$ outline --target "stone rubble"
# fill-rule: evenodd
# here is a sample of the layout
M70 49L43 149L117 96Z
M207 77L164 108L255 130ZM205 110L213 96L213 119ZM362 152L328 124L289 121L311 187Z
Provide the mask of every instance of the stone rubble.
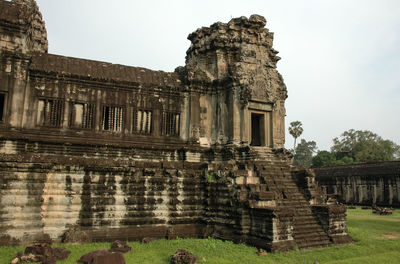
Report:
M193 254L183 249L178 249L172 256L171 254L171 259L170 263L173 264L196 264L198 260L198 258Z
M118 241L114 241L111 246L110 252L118 252L123 254L127 253L131 251L131 247L124 241L120 241L116 240Z
M126 262L122 254L123 253L115 252L110 252L106 250L108 249L102 249L100 250L96 250L88 253L84 255L79 259L78 263L87 264L126 264Z
M18 253L16 258L11 261L11 264L18 264L26 262L39 262L43 264L55 264L61 260L67 259L71 252L63 248L51 248L51 246L45 243L35 245L26 247L24 253L20 252Z

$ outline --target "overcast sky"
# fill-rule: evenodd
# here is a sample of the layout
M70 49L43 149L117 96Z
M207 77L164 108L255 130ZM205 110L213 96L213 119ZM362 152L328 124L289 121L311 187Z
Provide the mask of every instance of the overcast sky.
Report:
M149 68L155 70L173 71L177 66L184 65L186 51L191 43L186 39L188 34L203 26L208 26L218 21L227 22L233 17L248 16L258 13L267 19L267 28L275 34L274 48L279 51L278 70L284 77L288 90L286 126L292 121L298 120L303 123L304 132L301 138L316 141L319 150L328 149L332 146L332 139L349 129L370 130L385 138L400 144L400 0L306 0L302 1L242 0L195 0L163 0L37 0L47 26L50 53ZM287 132L286 147L292 149L293 139Z

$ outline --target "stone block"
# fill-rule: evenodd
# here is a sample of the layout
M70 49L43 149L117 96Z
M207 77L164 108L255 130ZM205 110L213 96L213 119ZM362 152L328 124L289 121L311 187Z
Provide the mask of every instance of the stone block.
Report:
M259 184L259 178L257 177L246 177L246 184Z

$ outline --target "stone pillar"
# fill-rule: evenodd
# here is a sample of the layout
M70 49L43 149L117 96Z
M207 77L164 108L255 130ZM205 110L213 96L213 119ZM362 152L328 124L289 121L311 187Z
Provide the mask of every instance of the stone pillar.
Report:
M190 121L191 115L190 116L191 110L191 106L190 97L188 93L184 93L183 98L183 105L181 113L181 118L180 129L181 133L180 135L181 139L185 141L189 141L190 137L190 131L191 119ZM155 127L156 131L160 131L159 127ZM161 117L157 117L159 118L153 120L161 120ZM157 123L159 126L159 122L154 122Z
M200 98L199 94L194 93L189 95L190 101L190 119L189 130L190 141L193 143L199 143L200 133L200 112L199 112L201 108L200 102Z
M273 111L272 121L273 131L273 147L276 148L282 148L284 147L285 139L285 121L286 111L284 106L284 102L283 100L279 100L278 102L277 100L275 107Z

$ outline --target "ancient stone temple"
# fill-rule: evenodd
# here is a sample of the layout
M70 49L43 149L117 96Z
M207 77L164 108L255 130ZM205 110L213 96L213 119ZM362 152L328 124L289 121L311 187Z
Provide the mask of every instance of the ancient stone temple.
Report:
M185 237L212 237L246 243L274 251L330 245L351 242L346 229L345 206L326 203L312 173L292 167L290 154L284 148L284 127L286 88L281 75L276 71L277 53L272 47L273 34L265 28L266 20L258 15L236 18L227 23L218 23L197 30L188 37L192 43L187 52L186 65L171 72L165 72L56 55L47 53L46 29L35 0L0 1L0 244L22 244L34 241L68 241L69 233L80 233L86 240L99 241L118 239L132 240Z

